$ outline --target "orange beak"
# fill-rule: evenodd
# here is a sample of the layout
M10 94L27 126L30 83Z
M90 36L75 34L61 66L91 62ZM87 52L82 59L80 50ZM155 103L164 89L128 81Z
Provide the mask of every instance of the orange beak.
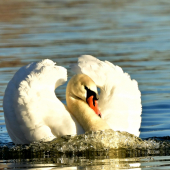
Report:
M87 98L87 102L90 108L93 109L96 114L100 117L101 117L101 113L98 108L98 104L97 100L93 100L94 96L89 96L91 97Z

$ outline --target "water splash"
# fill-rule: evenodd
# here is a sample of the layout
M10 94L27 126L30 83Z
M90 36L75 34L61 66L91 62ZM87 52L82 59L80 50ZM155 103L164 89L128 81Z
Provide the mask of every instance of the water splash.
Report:
M110 130L106 130L102 131L98 131L94 132L92 131L84 133L86 134L72 136L70 135L60 137L53 140L54 141L46 142L41 141L39 142L34 142L28 145L14 145L10 144L9 146L0 146L0 151L3 158L11 158L16 156L21 157L44 157L52 155L61 154L66 154L70 153L75 154L79 153L80 154L90 152L100 152L115 153L113 154L114 156L118 149L119 150L131 151L138 150L142 151L146 151L148 152L144 154L157 154L159 149L159 154L161 149L162 150L166 150L170 148L170 142L163 140L165 141L159 141L154 139L144 140L126 132L122 132Z
M18 150L18 148L23 149L27 148L27 149L31 148L35 151L48 149L50 150L52 149L58 152L66 152L70 151L74 152L90 150L93 151L107 151L111 149L157 149L161 147L160 142L153 140L144 140L126 132L114 131L110 129L111 130L98 131L94 132L92 131L84 133L86 134L72 136L68 135L57 138L50 142L42 142L44 141L38 142L34 142L27 146L28 145L19 145L12 148L13 149Z

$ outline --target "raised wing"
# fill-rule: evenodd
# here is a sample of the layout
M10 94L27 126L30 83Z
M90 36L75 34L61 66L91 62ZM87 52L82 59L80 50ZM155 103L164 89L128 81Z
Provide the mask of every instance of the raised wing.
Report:
M5 92L3 104L6 126L9 134L14 143L21 144L29 143L35 141L41 140L42 139L46 140L50 140L59 135L72 134L77 134L75 122L63 104L56 96L54 92L55 88L67 81L67 70L64 68L56 65L53 61L47 59L40 62L35 62L23 67L19 70L16 73L12 79L9 83Z
M130 76L126 73L124 73L122 69L118 66L116 66L111 63L107 61L101 61L94 57L89 55L84 55L78 58L78 64L70 65L72 70L77 73L82 73L88 75L96 84L100 89L99 103L99 107L103 116L102 118L106 120L110 127L114 130L126 131L135 135L139 137L139 131L141 120L141 94L138 88L138 84L135 80L131 80Z

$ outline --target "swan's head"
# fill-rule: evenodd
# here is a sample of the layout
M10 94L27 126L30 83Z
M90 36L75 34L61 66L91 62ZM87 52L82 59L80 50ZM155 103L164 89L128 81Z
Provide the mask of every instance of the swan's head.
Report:
M96 114L101 117L101 114L98 108L98 101L97 103L98 98L98 94L96 85L92 79L86 75L84 74L78 74L74 76L73 76L70 80L67 86L66 97L67 103L71 101L67 101L71 98L71 100L76 102L77 100L81 100L85 102L91 109L93 109Z

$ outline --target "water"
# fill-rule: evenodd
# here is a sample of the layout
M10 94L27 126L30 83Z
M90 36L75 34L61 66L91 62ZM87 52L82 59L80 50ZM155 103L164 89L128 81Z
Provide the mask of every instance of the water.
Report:
M111 0L99 1L90 1L86 0L80 1L42 1L38 0L34 1L29 0L25 1L16 0L14 4L12 0L0 2L0 88L0 145L10 148L14 147L7 133L4 121L2 102L5 89L8 82L20 67L34 61L48 58L67 68L69 64L77 62L77 57L83 54L90 54L102 60L107 60L122 67L124 71L129 73L131 77L137 80L142 94L142 103L143 109L142 116L141 133L140 137L144 139L156 136L158 141L165 142L169 140L170 128L169 118L170 116L170 66L170 56L169 58L170 48L170 2L167 0L149 0L145 2L141 0L136 1L132 0L110 1ZM110 152L95 151L97 152L73 153L75 154L65 153L61 154L57 153L52 154L47 152L48 149L40 152L41 153L34 156L35 152L25 152L9 154L10 152L2 152L6 154L4 156L0 150L1 156L0 167L9 168L13 167L18 168L40 168L45 167L52 168L72 166L72 169L124 169L138 169L169 169L169 153L168 149L161 150L156 148L152 151L148 150L119 150ZM65 85L56 90L57 95L64 103L65 99L64 89L66 85ZM69 71L69 76L73 75Z

